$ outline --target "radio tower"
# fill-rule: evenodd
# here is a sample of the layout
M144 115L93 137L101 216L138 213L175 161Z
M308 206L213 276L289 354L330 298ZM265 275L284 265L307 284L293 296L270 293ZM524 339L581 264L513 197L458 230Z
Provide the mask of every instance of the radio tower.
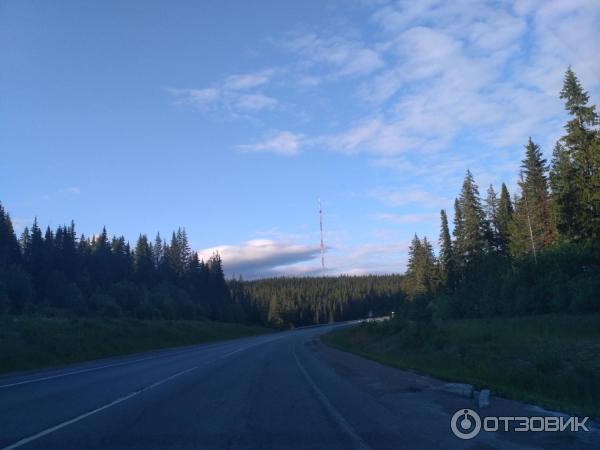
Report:
M325 276L324 253L323 230L323 221L322 217L323 217L321 204L321 200L319 198L319 208L320 230L320 248L321 260L322 276Z

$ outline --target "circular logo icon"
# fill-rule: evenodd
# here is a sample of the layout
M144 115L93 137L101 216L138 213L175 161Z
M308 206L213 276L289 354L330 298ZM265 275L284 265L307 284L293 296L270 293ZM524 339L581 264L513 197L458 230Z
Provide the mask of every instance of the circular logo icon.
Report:
M453 433L459 438L467 440L477 436L481 428L481 420L478 414L474 411L470 409L461 409L454 414L451 420L451 428Z

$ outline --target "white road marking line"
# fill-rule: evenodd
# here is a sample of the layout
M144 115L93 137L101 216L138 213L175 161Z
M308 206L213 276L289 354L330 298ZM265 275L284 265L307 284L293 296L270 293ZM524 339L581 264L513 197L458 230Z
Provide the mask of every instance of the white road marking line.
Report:
M300 362L296 354L295 349L292 350L297 365L302 374L309 385L317 395L317 397L332 417L349 437L353 440L355 448L359 450L370 450L370 447L365 442L357 433L336 408L334 407L326 396L318 387Z
M152 356L144 358L99 366L63 373L36 378L0 385L0 389L49 380L84 373L111 367L115 367L153 359L157 359L165 357L173 356L202 349L209 349L228 342L221 342L211 345L202 346L204 344L199 344L195 347L190 349L186 349L178 352ZM276 340L286 336L282 336L273 340ZM272 340L269 340L265 342L271 342Z
M93 410L40 432L27 438L22 439L17 442L6 447L2 450L11 450L22 446L60 429L82 420L88 417L125 401L144 392L159 386L173 379L200 367L202 365L198 365L177 373L129 394Z
M223 343L206 346L182 350L177 352L147 357L134 360L126 361L88 368L49 376L25 380L2 385L0 385L0 389L43 381L79 374L111 367L115 367L154 359L158 359L182 354L199 350L210 349ZM200 346L203 344L197 344Z
M149 357L140 359L118 363L110 364L78 370L70 372L64 373L43 377L25 380L4 385L0 385L0 389L5 388L26 384L38 382L68 376L88 372L102 369L110 367L114 367L133 363L155 358L158 357Z
M2 449L3 450L11 450L22 446L58 430L80 421L99 412L121 403L146 391L150 390L186 373L190 372L204 365L226 357L244 350L263 344L275 341L287 337L286 335L263 341L254 344L223 355L212 361L207 362L182 371L149 385L141 389L119 398L113 401L81 415L44 430L34 435L22 439Z

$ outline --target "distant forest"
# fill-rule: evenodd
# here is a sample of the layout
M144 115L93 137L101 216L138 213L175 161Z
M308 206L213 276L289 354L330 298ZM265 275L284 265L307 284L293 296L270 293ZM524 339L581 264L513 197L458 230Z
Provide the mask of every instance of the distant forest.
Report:
M365 317L371 311L378 314L388 313L405 298L400 289L399 276L379 276L300 279L285 278L246 282L225 280L221 258L216 253L207 261L200 261L196 252L191 251L185 229L181 228L172 233L170 240L162 239L159 233L153 241L141 234L133 249L123 236L109 236L106 229L93 237L77 236L74 223L42 232L36 218L31 229L26 227L18 240L10 216L0 204L0 313L18 314L59 315L180 319L208 318L213 320L260 324L277 327L292 327Z
M538 145L530 138L525 147L518 184L519 191L511 196L506 185L502 183L499 194L490 185L483 201L472 173L467 171L460 193L454 204L454 227L450 233L446 211L441 210L440 251L436 258L430 241L415 235L410 246L404 289L411 301L407 303L415 317L471 317L552 313L577 313L600 312L600 140L599 119L595 105L590 105L588 96L570 67L566 73L560 94L570 118L564 127L565 132L555 145L551 162L547 164Z
M400 308L406 298L401 287L402 275L370 275L363 276L315 277L293 278L289 277L265 279L244 282L232 281L230 284L234 302L244 306L247 319L254 323L267 324L279 327L284 327L323 323L368 317L370 312L374 315L387 315Z
M548 164L537 144L530 138L525 147L517 193L511 194L504 183L498 193L491 185L482 201L473 173L467 171L459 197L455 201L452 233L445 210L441 211L440 249L436 257L431 242L416 235L411 243L406 275L383 276L302 278L280 278L251 281L225 281L222 262L217 253L207 261L199 261L197 253L190 250L185 229L180 228L167 240L158 235L153 241L141 234L133 249L124 237L110 237L105 229L93 237L77 236L74 223L43 232L36 221L17 238L9 214L0 206L0 313L151 318L202 318L289 327L360 318L369 313L387 314L391 311L417 319L530 314L600 312L600 134L598 113L571 68L567 70L561 95L570 118Z

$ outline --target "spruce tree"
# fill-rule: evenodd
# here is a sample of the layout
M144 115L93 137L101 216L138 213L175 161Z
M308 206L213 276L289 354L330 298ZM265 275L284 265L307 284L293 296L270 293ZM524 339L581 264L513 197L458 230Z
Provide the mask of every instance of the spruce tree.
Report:
M522 173L524 178L521 186L522 192L522 202L528 204L522 206L527 208L528 215L532 230L535 247L540 250L554 243L556 238L553 217L551 213L548 189L548 180L546 174L547 170L546 161L543 157L540 148L530 138L526 147L526 154L525 158L522 162Z
M497 232L497 249L502 254L507 255L509 250L510 236L509 229L513 214L513 207L509 192L505 184L502 182L501 192L498 206L497 217L495 225Z
M22 259L24 262L28 262L30 257L31 245L31 235L28 227L26 226L23 231L20 237L19 244L21 249Z
M464 255L464 220L462 207L458 198L456 198L454 204L453 238L454 236L453 245L453 251L455 259L455 265L457 269L457 275L463 274L464 266L464 258L461 256Z
M595 105L588 105L589 95L583 88L570 66L566 73L560 96L565 102L565 107L571 117L565 127L566 133L561 139L560 146L555 149L552 171L552 193L559 230L572 240L600 239L600 140L598 126L598 116Z
M406 275L408 283L407 287L409 296L414 297L420 294L431 293L435 288L437 283L436 264L435 258L433 253L433 249L426 237L421 241L416 233L409 248L409 258L407 266Z
M459 215L455 217L456 224L455 229L456 251L456 255L459 267L464 268L471 262L476 260L487 252L489 248L489 225L485 218L485 214L482 207L478 189L474 179L472 173L468 170L463 183L461 193L455 205L455 208Z
M490 183L485 201L484 209L487 225L488 236L487 236L489 247L496 251L499 249L499 236L498 221L499 201L493 187Z
M20 262L21 256L21 252L18 240L14 231L13 225L9 214L5 211L0 203L0 268L6 266Z
M147 285L151 285L154 281L155 270L153 254L152 253L152 247L149 243L146 235L140 234L137 241L134 254L134 271L137 281Z
M441 226L439 242L440 248L439 261L441 282L451 289L454 287L456 281L455 266L455 260L446 212L443 208L440 213L441 219Z
M155 268L158 272L160 270L163 262L164 256L164 248L162 239L159 232L157 232L154 243L153 250L153 256Z

